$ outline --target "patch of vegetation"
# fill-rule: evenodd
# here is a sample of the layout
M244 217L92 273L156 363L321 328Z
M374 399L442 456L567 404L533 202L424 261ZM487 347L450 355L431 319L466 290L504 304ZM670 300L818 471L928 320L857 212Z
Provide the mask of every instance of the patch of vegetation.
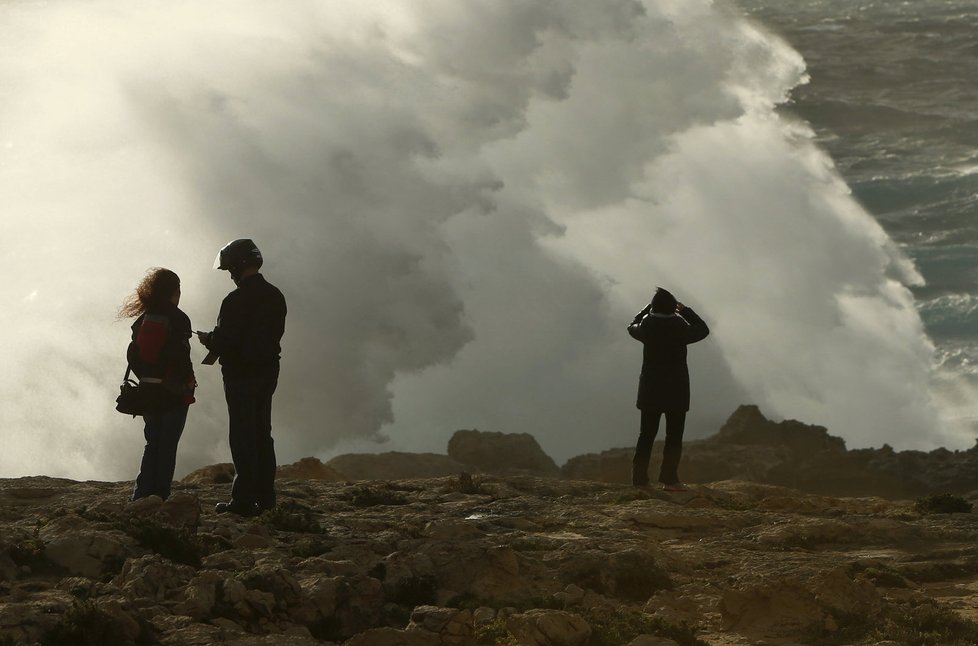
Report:
M475 478L470 474L466 472L460 472L457 477L453 479L448 483L447 490L451 492L457 492L468 495L488 495L490 492L485 489L483 480L480 478Z
M277 530L296 533L319 534L324 534L325 530L318 521L312 509L304 505L301 505L291 500L280 504L269 510L264 512L257 518L257 522Z
M519 613L532 609L563 609L563 604L551 595L545 596L530 596L505 600L479 597L467 592L451 598L446 603L447 607L472 610L482 607L499 608L509 607L516 608Z
M151 519L133 516L122 521L118 524L118 528L133 538L142 546L158 554L175 562L197 567L201 566L201 559L207 552L196 535L183 528L176 528L161 524Z
M892 641L908 646L973 646L978 643L978 622L963 618L950 609L930 601L914 605L890 607L877 617L855 614L831 613L838 627L836 631L829 631L821 624L814 626L808 631L806 643L816 646L839 646L849 644L870 644L882 641Z
M480 646L519 646L519 642L508 631L506 627L506 620L497 618L490 622L486 622L475 626L475 633L476 643Z
M44 635L40 642L42 646L102 646L106 644L119 644L127 641L119 623L110 615L89 601L75 602L65 613L57 624Z
M381 485L357 485L346 497L354 507L368 507L386 505L404 505L409 502L404 496L396 492L395 488L388 483Z
M918 498L914 504L914 509L919 512L925 514L970 513L974 505L960 496L955 495L948 493L943 494Z

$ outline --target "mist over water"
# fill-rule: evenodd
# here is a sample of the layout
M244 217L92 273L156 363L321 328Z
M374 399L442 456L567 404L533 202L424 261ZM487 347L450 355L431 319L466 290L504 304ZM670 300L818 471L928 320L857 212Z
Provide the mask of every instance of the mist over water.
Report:
M273 413L279 463L350 450L440 450L458 427L532 433L559 462L575 454L633 443L638 419L634 399L641 352L623 329L658 284L667 286L708 321L714 334L690 351L694 390L688 436L711 434L738 403L754 402L770 414L826 425L854 446L890 444L900 448L971 444L943 422L932 391L932 349L908 288L922 281L912 263L854 200L807 126L778 115L775 108L806 75L798 53L719 3L697 1L643 3L625 0L458 3L430 2L290 3L289 10L251 2L141 4L0 2L0 247L10 278L3 282L0 477L35 473L104 479L132 478L141 448L141 424L113 411L129 330L113 313L149 266L169 266L184 280L182 306L198 329L212 329L221 299L234 285L209 265L219 246L236 237L253 237L267 258L263 272L290 301L282 373ZM178 475L203 464L229 460L220 371L199 365L200 386L178 453Z

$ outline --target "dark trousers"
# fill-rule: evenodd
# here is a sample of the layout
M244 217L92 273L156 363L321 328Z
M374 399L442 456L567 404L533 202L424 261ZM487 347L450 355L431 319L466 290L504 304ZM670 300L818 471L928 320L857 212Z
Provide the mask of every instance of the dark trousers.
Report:
M224 387L229 415L229 443L236 474L233 482L230 502L234 507L248 508L256 503L267 510L275 506L274 478L276 471L276 461L271 433L271 414L272 398L277 386L278 369L263 374L238 377L225 376Z
M153 495L166 499L170 494L172 480L175 468L177 446L185 426L189 406L183 405L163 412L144 415L144 436L146 441L139 471L132 496L133 500Z
M632 485L643 486L649 483L648 471L652 449L658 430L660 419L664 413L666 419L666 437L663 458L658 480L665 485L679 483L678 468L682 452L682 443L686 413L685 411L664 411L642 410L640 432L632 465Z

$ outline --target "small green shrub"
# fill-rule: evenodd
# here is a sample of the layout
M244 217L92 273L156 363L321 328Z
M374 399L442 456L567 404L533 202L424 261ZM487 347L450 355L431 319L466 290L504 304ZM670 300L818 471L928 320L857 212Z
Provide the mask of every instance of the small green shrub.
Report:
M496 618L489 622L486 622L475 626L475 633L476 643L480 646L519 646L518 642L508 631L506 627L506 621L502 619Z
M368 507L386 505L403 505L409 502L403 495L399 494L388 484L382 485L359 485L353 488L352 492L348 494L348 499L351 504L356 507Z
M272 509L264 512L257 518L258 522L277 530L296 533L321 534L326 532L318 521L313 511L308 507L299 504L294 501L288 501L278 505Z
M183 528L176 528L161 524L149 518L132 516L120 522L118 528L133 538L142 546L175 562L184 564L200 568L202 556L207 553L196 535Z
M947 513L970 513L973 508L973 504L961 497L948 493L943 494L918 498L915 502L914 507L916 511L926 514Z
M475 478L470 474L466 472L460 472L457 477L450 481L448 487L449 491L459 492L468 495L485 495L489 493L485 488L482 480Z

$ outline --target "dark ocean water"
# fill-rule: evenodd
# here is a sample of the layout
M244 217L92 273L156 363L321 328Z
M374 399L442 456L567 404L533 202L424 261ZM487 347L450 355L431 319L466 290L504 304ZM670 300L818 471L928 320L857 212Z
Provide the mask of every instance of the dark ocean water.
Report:
M791 103L785 109L810 123L855 195L914 261L928 284L914 290L925 325L938 348L937 357L946 371L960 374L978 386L978 3L974 0L927 0L864 2L849 0L736 0L748 14L786 40L805 57L812 82L794 89Z

